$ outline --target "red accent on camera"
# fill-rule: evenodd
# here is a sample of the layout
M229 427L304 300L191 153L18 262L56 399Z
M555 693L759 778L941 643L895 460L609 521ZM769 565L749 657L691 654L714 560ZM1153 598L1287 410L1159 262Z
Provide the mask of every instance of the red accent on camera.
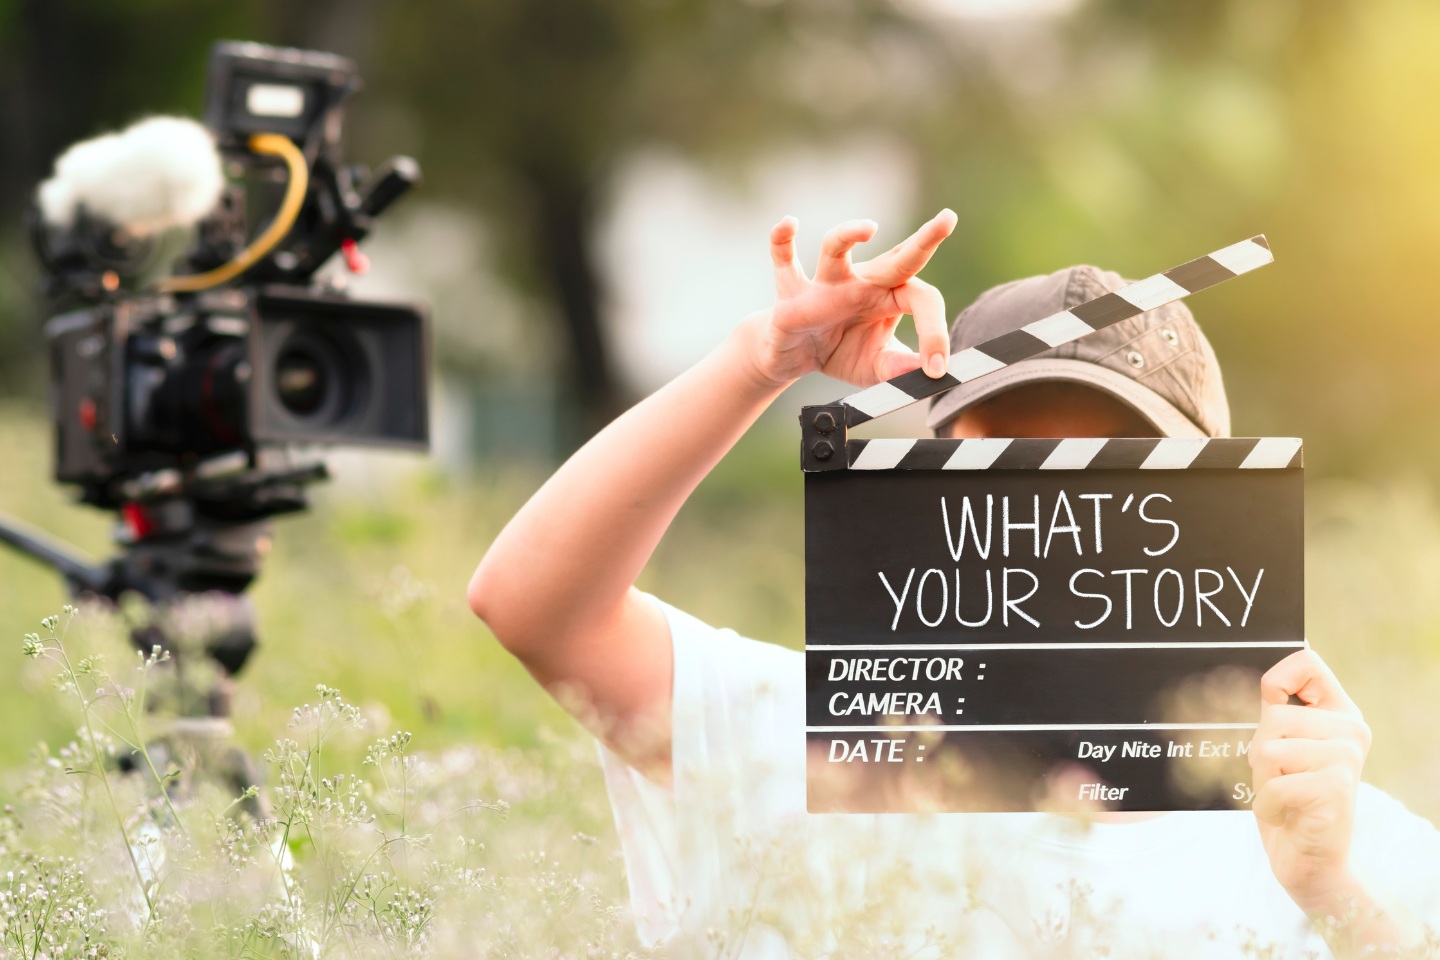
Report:
M370 265L368 258L359 248L357 242L353 239L345 239L341 245L341 253L350 272L357 274L363 274L368 272Z
M143 540L156 530L157 526L154 519L146 508L137 502L125 502L121 508L121 516L134 540Z
M97 421L97 408L94 400L89 397L83 397L78 403L78 417L80 425L88 432L94 432Z

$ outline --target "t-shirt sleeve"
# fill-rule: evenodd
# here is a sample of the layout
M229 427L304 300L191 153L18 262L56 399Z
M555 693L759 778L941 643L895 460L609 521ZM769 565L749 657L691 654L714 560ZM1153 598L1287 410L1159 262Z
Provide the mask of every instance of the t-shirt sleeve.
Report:
M1357 801L1357 813L1352 850L1363 880L1374 884L1383 898L1403 905L1436 936L1440 936L1440 830L1427 819L1411 811L1399 800L1369 784L1362 784Z
M638 931L646 945L664 942L680 928L683 912L715 905L724 897L733 850L723 848L759 825L804 813L804 667L801 653L740 636L731 629L717 629L680 610L646 595L662 608L669 626L674 655L672 718L672 785L664 788L643 776L602 743L599 747L601 764L622 846Z

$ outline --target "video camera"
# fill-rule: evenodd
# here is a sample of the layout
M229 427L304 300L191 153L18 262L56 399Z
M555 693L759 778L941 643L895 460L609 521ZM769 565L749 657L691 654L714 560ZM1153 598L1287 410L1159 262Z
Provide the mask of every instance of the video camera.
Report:
M319 274L338 252L353 273L367 266L358 246L378 216L420 179L414 160L394 157L373 174L341 160L343 104L361 87L355 64L339 55L223 41L211 50L203 123L160 116L73 146L57 160L55 175L41 186L29 218L33 245L46 272L47 293L61 312L47 321L57 481L78 486L80 501L118 512L119 555L98 565L38 531L0 521L0 540L58 569L74 591L116 600L129 591L164 608L203 593L214 621L203 651L229 675L239 671L255 644L253 611L244 595L269 545L269 517L306 508L306 485L328 476L324 462L305 451L313 443L427 449L428 325L418 306L354 300L344 294L344 273ZM228 713L225 690L202 691L186 711L218 717ZM162 627L136 630L137 645L169 644Z
M51 351L56 480L80 485L82 500L109 509L160 495L188 494L201 503L223 502L225 512L264 515L304 505L292 496L276 496L277 470L264 467L262 450L298 443L338 443L424 448L428 438L425 316L414 306L358 302L315 282L316 272L338 251L354 270L364 264L357 248L375 218L420 178L415 161L398 157L367 178L363 168L342 164L339 151L344 101L360 87L354 63L330 54L224 41L212 49L205 114L215 159L187 143L179 121L147 121L122 134L78 145L57 163L57 177L43 186L32 235L55 297L78 303L79 309L56 316L44 327ZM195 241L171 276L153 276L167 246L157 225L186 225L186 194L199 194ZM215 485L217 455L224 474L251 473L246 482ZM268 227L247 245L256 218L273 214ZM159 197L154 209L137 211L136 193ZM229 182L210 173L216 165L230 175Z

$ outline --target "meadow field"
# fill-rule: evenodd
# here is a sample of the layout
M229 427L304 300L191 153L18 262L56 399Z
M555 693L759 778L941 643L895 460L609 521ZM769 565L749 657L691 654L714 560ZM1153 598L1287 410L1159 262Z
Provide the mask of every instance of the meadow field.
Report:
M171 809L141 777L96 776L122 747L103 732L87 739L82 697L107 729L143 731L150 719L95 699L95 692L145 682L118 630L91 612L56 624L68 662L42 622L68 601L54 576L19 557L0 552L0 684L0 911L7 911L5 956L399 956L623 956L641 953L629 919L623 869L592 742L493 641L464 605L464 584L491 538L544 475L540 468L451 472L419 460L315 488L311 512L278 520L274 551L254 592L263 645L236 685L235 737L259 762L275 821L262 830L225 814L235 797L204 784ZM1375 734L1366 777L1430 819L1440 818L1440 750L1434 692L1440 686L1440 507L1432 484L1419 478L1374 483L1312 477L1307 494L1308 636L1361 706ZM688 504L641 585L707 620L797 648L803 638L801 488L788 416L754 430ZM38 408L12 404L0 408L0 448L6 452L0 510L74 541L97 556L109 550L107 518L71 503L49 481L48 436ZM22 637L39 633L38 647L26 660ZM719 935L701 954L727 955Z

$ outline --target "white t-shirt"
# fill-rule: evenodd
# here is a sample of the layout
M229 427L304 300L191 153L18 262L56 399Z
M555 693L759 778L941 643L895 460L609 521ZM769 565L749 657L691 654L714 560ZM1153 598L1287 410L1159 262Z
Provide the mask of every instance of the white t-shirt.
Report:
M637 926L646 945L665 944L670 956L767 958L893 955L910 957L1009 956L1324 957L1330 952L1272 875L1249 811L1175 812L1132 823L1083 824L1046 814L810 815L805 808L804 655L711 627L664 603L674 649L673 786L658 787L601 745L601 760L625 857ZM1354 831L1352 863L1373 888L1440 930L1440 831L1377 788L1361 785Z

